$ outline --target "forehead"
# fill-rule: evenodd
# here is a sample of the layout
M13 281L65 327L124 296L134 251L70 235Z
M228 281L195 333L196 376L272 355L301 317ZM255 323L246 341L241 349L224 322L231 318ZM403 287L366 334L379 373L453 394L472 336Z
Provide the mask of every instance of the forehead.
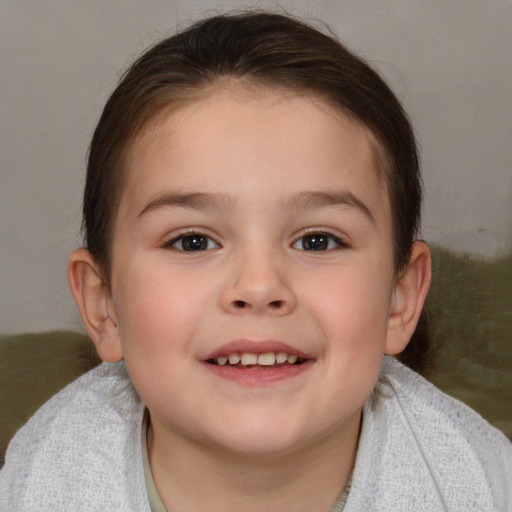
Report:
M127 152L124 194L132 204L157 193L156 187L200 188L205 192L223 191L237 193L239 182L256 187L263 181L271 179L274 185L281 184L283 189L293 190L294 183L290 178L301 178L300 186L308 186L308 175L314 188L321 185L320 177L329 178L342 173L352 176L360 189L368 188L381 194L387 188L382 173L379 146L370 130L352 116L323 99L287 90L270 90L266 88L234 86L215 89L171 112L163 112L155 118L136 139Z

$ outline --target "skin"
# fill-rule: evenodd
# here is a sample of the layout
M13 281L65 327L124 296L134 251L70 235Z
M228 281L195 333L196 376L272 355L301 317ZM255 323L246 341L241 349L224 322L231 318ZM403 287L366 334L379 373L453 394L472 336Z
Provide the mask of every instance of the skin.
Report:
M413 332L430 283L430 261L427 246L416 242L407 271L397 277L393 263L391 214L386 186L375 166L375 143L366 128L318 99L264 90L247 92L233 87L198 100L154 124L131 147L126 182L114 231L111 287L106 286L92 257L82 248L70 257L70 284L86 326L104 361L125 359L131 379L150 411L151 425L148 444L154 480L168 510L262 510L329 510L348 480L354 462L363 405L375 385L384 353L395 354L404 349ZM226 352L226 345L234 342L258 350L258 344L282 343L308 357L307 365L299 373L265 381L264 370L239 370L254 373L248 378L224 378L205 361L211 354ZM201 236L204 250L186 251L192 235ZM320 233L327 246L311 251L312 235Z

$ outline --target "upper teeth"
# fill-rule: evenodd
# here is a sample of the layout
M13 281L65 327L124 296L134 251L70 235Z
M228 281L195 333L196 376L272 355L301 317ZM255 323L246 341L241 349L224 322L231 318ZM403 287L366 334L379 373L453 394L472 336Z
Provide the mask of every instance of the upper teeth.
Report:
M242 353L233 353L226 356L218 356L216 359L217 364L222 366L229 362L232 365L236 365L240 363L243 365L254 365L271 366L277 363L280 364L287 362L294 365L298 358L295 354L288 354L285 352L268 352L259 354L244 352Z

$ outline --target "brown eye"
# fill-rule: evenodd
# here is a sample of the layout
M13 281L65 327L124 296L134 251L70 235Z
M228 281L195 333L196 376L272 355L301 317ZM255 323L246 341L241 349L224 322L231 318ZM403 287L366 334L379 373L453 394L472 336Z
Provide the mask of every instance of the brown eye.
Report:
M193 234L181 235L173 239L164 245L166 247L170 247L177 250L188 252L195 252L208 250L220 247L217 243L209 237L203 234L197 233L191 233Z
M319 232L305 235L296 241L293 245L294 248L306 251L327 251L346 247L346 244L340 239L331 234Z
M326 235L320 234L313 234L315 235L310 235L303 237L301 242L303 250L309 250L316 251L325 250L329 248L329 239Z

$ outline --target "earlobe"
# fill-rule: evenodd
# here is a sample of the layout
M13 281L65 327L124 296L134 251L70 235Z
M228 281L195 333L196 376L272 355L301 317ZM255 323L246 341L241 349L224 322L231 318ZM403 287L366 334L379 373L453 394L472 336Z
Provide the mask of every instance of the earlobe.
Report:
M427 296L431 280L431 259L429 247L423 242L414 242L410 260L405 270L398 278L394 287L388 327L388 336L385 349L385 354L394 355L403 352L414 332Z
M122 359L123 354L119 336L117 315L109 287L102 280L99 268L90 252L82 248L74 251L70 257L68 267L68 278L70 289L79 310L84 326L95 345L98 353L102 360L109 362L114 362Z

